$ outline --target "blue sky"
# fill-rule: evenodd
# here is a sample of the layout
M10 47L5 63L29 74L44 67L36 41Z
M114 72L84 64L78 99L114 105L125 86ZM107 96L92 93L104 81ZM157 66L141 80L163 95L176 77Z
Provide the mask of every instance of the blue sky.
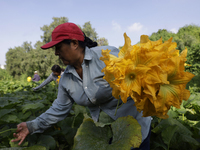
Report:
M98 34L99 37L105 37L108 41L110 45L118 47L123 46L124 42L123 34L125 31L131 39L133 45L138 42L142 34L150 35L154 32L156 32L160 29L167 29L168 31L177 32L179 28L183 27L183 26L192 24L200 26L200 8L199 10L200 0L99 0L34 0L0 0L0 64L5 66L6 57L6 53L10 48L14 48L16 46L21 46L25 41L32 42L33 46L37 41L42 39L40 37L44 33L39 29L44 25L48 25L53 21L51 17L67 17L69 21L80 25L81 27L86 22L90 21L93 27Z

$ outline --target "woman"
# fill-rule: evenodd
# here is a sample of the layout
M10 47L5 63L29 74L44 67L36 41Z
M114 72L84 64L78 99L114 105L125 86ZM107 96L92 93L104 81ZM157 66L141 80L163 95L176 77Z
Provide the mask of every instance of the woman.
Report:
M34 74L34 76L32 80L32 81L36 82L34 81L39 81L40 80L40 76L39 76L37 71L35 71Z
M99 59L102 55L101 54L102 49L107 49L111 50L111 54L117 56L119 52L117 48L110 46L104 46L98 47L96 42L92 42L89 38L85 36L78 26L72 23L65 23L56 27L52 33L52 41L48 43L41 47L43 49L47 49L55 46L55 55L59 56L59 57L67 67L64 72L60 80L57 98L53 103L51 107L44 113L38 117L34 120L26 122L21 123L17 126L17 130L18 134L14 133L14 135L17 139L13 140L13 142L20 140L19 144L23 143L22 142L29 133L38 133L42 132L53 124L57 123L58 121L62 120L67 116L70 111L74 102L80 105L88 107L90 111L93 120L98 121L100 111L103 111L113 119L115 120L120 117L130 115L134 117L138 122L141 126L142 130L142 143L140 149L149 150L149 134L151 121L151 117L142 117L142 113L138 112L134 105L134 101L130 98L126 101L128 102L124 104L117 110L116 116L115 114L115 110L117 106L118 100L112 96L112 90L107 81L103 79L104 74L101 71L105 66L104 62Z
M64 70L59 67L61 66L57 65L53 65L55 66L52 66L51 71L52 69L52 72L47 79L38 86L32 89L35 91L41 88L52 81L55 81L59 78L57 77L62 75Z

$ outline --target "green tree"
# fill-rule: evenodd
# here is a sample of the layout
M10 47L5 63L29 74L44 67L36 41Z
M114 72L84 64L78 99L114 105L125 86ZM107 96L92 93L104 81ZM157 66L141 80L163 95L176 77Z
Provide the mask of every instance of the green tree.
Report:
M86 36L90 38L91 40L96 41L97 41L98 36L96 30L95 32L95 28L92 28L92 26L90 22L91 21L87 22L83 25L82 29L80 26L79 26L83 32L84 32Z
M44 25L41 29L43 31L43 35L41 37L42 41L37 41L34 45L34 49L31 45L31 43L25 42L21 46L9 49L9 50L6 54L6 68L10 75L11 75L16 78L17 78L23 74L25 74L28 76L33 76L35 70L37 70L41 78L46 78L52 71L51 72L51 67L55 64L57 64L64 68L64 66L61 60L56 56L55 57L55 52L54 47L47 50L42 50L40 47L46 43L47 43L51 41L51 34L55 27L63 23L68 22L68 18L64 17L53 17L53 21L48 25ZM88 37L95 41L99 42L99 45L108 45L108 41L104 38L99 38L98 40L98 35L94 28L92 28L92 26L90 22L86 22L83 26L82 28L79 26Z
M176 34L180 37L179 38L183 39L185 35L189 35L193 37L194 37L194 40L195 38L197 43L200 42L200 27L196 25L187 25L179 29L178 33Z
M68 22L68 18L64 17L59 17L61 18L55 17L51 18L53 19L53 22L49 25L45 25L42 27L41 28L42 31L44 32L42 36L41 37L42 41L45 43L47 43L51 41L51 36L52 32L55 28L56 27L61 24L64 23Z
M199 27L195 25L188 25L186 26L185 26L179 29L178 33L177 34L177 38L176 36L175 42L177 42L177 48L182 51L186 46L187 48L191 47L196 44L200 43L200 27Z
M90 38L92 40L97 42L98 44L98 46L103 46L108 45L108 40L105 38L104 37L100 38L98 36L97 31L96 33L95 28L92 28L92 26L90 22L91 21L87 22L82 26L84 27L82 27L79 25L78 25L80 29L84 32L86 36Z
M98 39L97 40L98 46L104 46L108 45L108 40L104 38L100 38Z
M162 37L162 40L163 42L167 40L172 37L176 37L176 34L168 31L165 29L159 29L158 32L151 33L153 34L148 38L153 41L157 41L158 40Z
M196 44L192 46L191 46L188 51L187 58L187 64L188 64L190 65L186 66L186 69L196 75L200 75L200 44Z
M21 75L25 73L26 69L21 67L21 62L22 64L24 60L25 61L27 54L28 53L32 50L32 48L31 43L25 42L21 45L23 46L19 46L14 48L10 48L6 54L6 69L10 75L11 75L16 78L17 78Z
M34 46L34 48L32 48L31 43L25 42L24 42L22 46L16 47L12 49L8 49L10 50L6 53L6 68L10 75L11 75L16 78L23 74L27 74L27 76L32 76L35 70L37 70L42 78L47 77L51 72L51 68L54 64L58 64L62 66L63 68L63 64L55 54L54 48L52 48L48 50L42 50L40 47L51 40L51 34L54 28L60 24L64 23L68 21L69 20L65 17L58 18L54 17L53 22L49 25L45 25L40 29L45 32L44 33L42 37L41 35L42 41L37 41L37 42Z

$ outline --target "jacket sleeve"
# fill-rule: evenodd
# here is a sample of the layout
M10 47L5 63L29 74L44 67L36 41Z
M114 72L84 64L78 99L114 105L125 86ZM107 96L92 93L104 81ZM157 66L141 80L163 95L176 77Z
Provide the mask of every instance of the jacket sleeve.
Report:
M33 89L33 90L37 90L41 88L49 83L54 80L54 78L52 74L52 72L47 79L38 86L34 88Z
M57 98L53 103L51 107L45 112L35 119L31 121L26 122L27 124L28 129L31 134L35 133L39 133L43 132L43 131L51 126L51 125L56 123L66 118L70 111L74 102L72 98L68 95L67 91L60 85L59 86Z
M33 82L36 78L34 74L34 78L33 76L32 80Z

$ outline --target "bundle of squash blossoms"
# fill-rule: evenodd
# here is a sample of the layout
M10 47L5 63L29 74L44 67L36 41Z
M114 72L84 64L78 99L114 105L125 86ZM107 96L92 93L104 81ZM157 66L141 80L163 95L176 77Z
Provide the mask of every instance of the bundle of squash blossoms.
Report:
M184 67L186 59L187 53L187 49L183 50L179 55L179 50L176 49L177 45L171 38L163 43L162 38L157 41L150 41L147 35L141 35L139 44L131 45L131 41L129 37L124 32L125 43L119 53L117 57L111 54L109 54L111 50L102 50L102 56L100 59L106 64L105 68L101 71L105 74L104 78L110 85L112 89L112 95L117 99L121 99L125 103L127 102L127 98L130 97L134 100L136 108L139 112L143 111L143 116L156 116L163 119L168 118L167 113L171 106L179 108L183 100L188 100L190 93L186 88L186 84L195 76L191 73L185 71L185 67Z
M58 76L57 80L56 81L57 84L59 84L59 79L60 81L61 76Z

